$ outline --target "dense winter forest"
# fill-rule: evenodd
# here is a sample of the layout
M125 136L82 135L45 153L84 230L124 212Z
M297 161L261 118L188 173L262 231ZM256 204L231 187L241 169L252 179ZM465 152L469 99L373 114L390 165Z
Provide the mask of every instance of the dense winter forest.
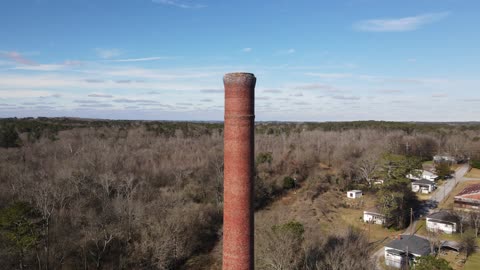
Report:
M223 123L195 123L120 121L100 121L76 119L40 119L0 119L0 263L4 269L218 269L221 258L223 167ZM395 229L408 226L408 208L415 204L415 199L404 176L438 153L449 153L463 159L480 160L480 125L473 123L403 123L366 121L330 123L258 123L256 130L256 159L255 208L267 212L270 204L302 185L304 200L315 201L322 205L322 195L359 187L375 193L380 203L387 198L394 198L389 209L385 209ZM256 219L256 267L262 269L371 269L369 242L365 235L354 228L339 228L337 232L326 233L301 220L278 223ZM373 187L372 181L378 177L387 181L381 188Z

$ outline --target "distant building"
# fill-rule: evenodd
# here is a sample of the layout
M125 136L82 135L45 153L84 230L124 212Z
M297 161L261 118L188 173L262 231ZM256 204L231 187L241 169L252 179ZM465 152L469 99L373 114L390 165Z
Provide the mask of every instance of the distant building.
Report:
M441 232L449 234L455 233L457 230L457 223L458 221L456 217L453 213L445 211L440 211L427 216L426 221L426 226L427 230L432 231Z
M411 263L415 262L417 258L431 254L430 243L427 239L414 235L400 235L398 238L392 241L385 245L384 249L385 263L388 266L396 268L401 268L411 264Z
M384 180L382 179L378 179L374 180L373 184L376 185L383 185L384 184Z
M386 219L385 215L380 212L377 208L372 208L364 211L363 219L365 223L371 223L375 224L382 225L386 223Z
M422 180L414 181L411 184L413 193L414 192L419 192L424 194L428 194L434 191L436 187L435 183L432 181L424 179L420 179Z
M363 194L361 190L352 190L347 192L347 197L353 199L359 198L363 196Z
M480 184L473 184L468 186L459 193L454 197L454 209L456 210L471 211L480 211Z
M436 163L440 163L444 162L450 164L455 164L457 163L457 159L454 157L450 155L436 155L433 157L433 161Z
M407 175L406 174L406 178L413 180L420 180L425 179L431 181L433 181L437 179L438 177L439 176L434 173L426 170L417 170Z

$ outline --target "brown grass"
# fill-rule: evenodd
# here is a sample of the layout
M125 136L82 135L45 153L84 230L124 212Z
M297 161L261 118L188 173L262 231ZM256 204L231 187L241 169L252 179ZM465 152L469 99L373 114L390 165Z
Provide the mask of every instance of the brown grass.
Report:
M470 178L480 178L480 169L478 169L472 168L465 176L465 177Z

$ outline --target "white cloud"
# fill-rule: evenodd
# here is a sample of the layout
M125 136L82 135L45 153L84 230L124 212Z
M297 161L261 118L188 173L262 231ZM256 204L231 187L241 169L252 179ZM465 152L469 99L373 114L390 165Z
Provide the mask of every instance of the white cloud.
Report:
M253 49L248 47L247 48L243 48L242 51L247 53L252 52Z
M276 54L285 55L293 54L296 53L296 49L292 48L289 49L281 50L280 50L276 52Z
M95 51L96 52L98 57L105 59L110 59L118 56L122 54L121 50L113 48L111 49L96 48Z
M192 1L169 0L152 0L153 3L155 3L172 6L180 8L189 9L193 9L204 8L208 6L202 4L188 3Z
M451 13L447 12L442 12L440 13L431 13L425 14L409 17L400 18L384 19L375 19L359 21L353 25L354 29L359 31L374 32L399 32L412 31L417 29L424 25L436 22L441 20L447 17Z
M65 69L65 65L55 64L43 64L41 65L34 65L22 66L18 66L11 69L17 70L36 71L57 71Z
M0 97L5 98L33 98L37 97L50 96L51 94L50 92L44 91L23 90L0 90Z

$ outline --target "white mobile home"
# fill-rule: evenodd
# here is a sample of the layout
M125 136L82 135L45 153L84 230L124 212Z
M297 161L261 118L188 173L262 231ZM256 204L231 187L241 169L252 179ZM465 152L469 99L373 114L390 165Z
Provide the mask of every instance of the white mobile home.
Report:
M411 182L412 190L414 192L419 192L424 194L428 194L434 191L436 187L435 183L432 181L424 179L420 180Z
M441 232L449 234L455 233L457 230L457 221L456 217L452 213L444 211L440 211L427 216L426 221L426 226L427 230L432 231Z
M382 225L386 223L386 218L378 209L374 208L363 211L364 212L363 219L365 223L371 223L375 224Z

